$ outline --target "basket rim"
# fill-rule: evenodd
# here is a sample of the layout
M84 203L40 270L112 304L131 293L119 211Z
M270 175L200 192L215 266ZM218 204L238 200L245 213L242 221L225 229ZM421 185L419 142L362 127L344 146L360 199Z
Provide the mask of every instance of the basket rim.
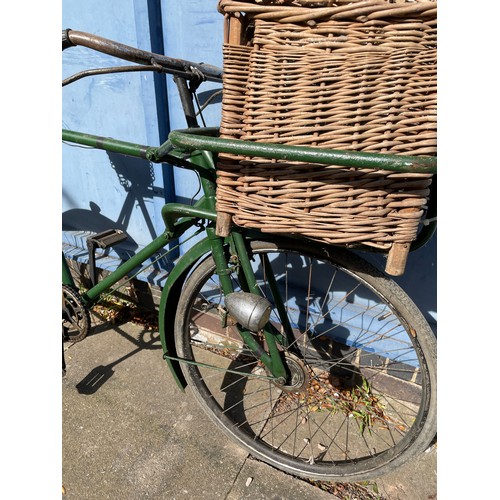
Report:
M406 0L402 2L393 3L388 0L362 0L345 2L339 1L335 5L323 6L318 6L316 1L313 5L295 5L289 5L258 2L254 0L219 0L217 9L221 14L238 16L243 13L250 16L254 19L265 19L277 22L299 23L304 22L311 24L319 20L329 19L333 20L348 19L355 19L363 21L385 18L394 18L417 17L433 18L437 17L437 0ZM329 5L333 2L325 0Z

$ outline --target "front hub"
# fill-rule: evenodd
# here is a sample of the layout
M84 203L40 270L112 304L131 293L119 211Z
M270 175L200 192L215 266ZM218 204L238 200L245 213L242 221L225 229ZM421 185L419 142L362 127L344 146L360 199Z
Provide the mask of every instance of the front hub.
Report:
M279 388L284 391L296 393L301 392L307 388L310 380L308 371L304 363L296 356L290 353L285 353L285 357L284 361L288 372L288 377L284 384L277 381L273 383Z

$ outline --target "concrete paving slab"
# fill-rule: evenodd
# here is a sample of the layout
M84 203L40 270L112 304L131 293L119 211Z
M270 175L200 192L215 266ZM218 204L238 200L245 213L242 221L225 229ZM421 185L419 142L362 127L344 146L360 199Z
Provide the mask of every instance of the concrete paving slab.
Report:
M279 473L268 465L259 461L248 458L245 462L239 474L233 487L227 496L227 500L327 500L335 500L337 497L306 482L297 479L286 474Z
M432 445L426 452L404 465L399 469L376 480L379 492L385 498L392 500L433 500L437 499L437 445Z
M245 452L225 438L208 420L189 395L181 392L170 377L167 366L163 360L157 334L153 334L136 325L126 324L91 336L67 351L67 374L63 381L63 481L66 491L65 499L89 499L186 498L225 498L232 486L246 456Z
M66 352L67 374L62 383L63 399L63 471L64 499L188 499L308 499L337 498L321 489L250 458L245 451L231 441L214 425L197 405L189 390L184 393L178 389L162 357L158 333L136 324L127 323L116 326L99 326L82 342L70 346ZM382 499L434 499L436 483L436 452L432 451L389 476L376 481Z

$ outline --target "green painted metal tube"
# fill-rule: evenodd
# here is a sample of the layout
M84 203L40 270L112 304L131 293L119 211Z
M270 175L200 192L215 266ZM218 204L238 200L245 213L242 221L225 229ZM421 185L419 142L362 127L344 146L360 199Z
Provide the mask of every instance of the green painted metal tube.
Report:
M249 288L249 291L257 295L261 295L248 255L244 240L242 235L235 231L232 234L239 261ZM276 336L266 328L263 333L268 347L270 358L266 356L260 358L263 362L277 378L286 378L286 371L276 344ZM244 336L244 341L248 344L247 340Z
M92 302L98 298L103 293L120 280L130 273L156 252L158 251L168 244L171 239L166 232L158 237L140 251L118 267L115 271L101 281L85 293L82 297L87 302Z
M196 150L205 150L220 153L220 152L246 156L260 157L290 161L337 165L352 168L369 168L411 173L437 173L437 161L435 157L420 157L348 151L333 150L300 146L294 146L225 139L210 136L216 134L216 129L211 128L203 130L198 128L172 131L169 136L169 140L173 146L191 151ZM157 151L161 152L162 146Z
M216 265L216 269L224 295L228 295L234 291L229 269L223 246L223 238L216 236L214 228L207 228L207 234L211 244L212 252L212 256ZM274 361L277 355L271 356L266 353L255 339L251 332L239 326L239 331L242 338L245 343L256 355L271 371L275 375L281 376L282 372L284 373L284 369L281 362L281 371L274 366L279 362ZM273 342L275 347L275 342Z
M215 165L211 152L207 151L201 151L193 152L189 157L189 161L186 160L186 153L185 149L181 150L175 149L168 140L159 147L148 146L95 135L62 129L62 137L63 141L69 142L103 150L140 158L156 163L161 163L165 162L183 168L195 171L199 173L203 189L206 197L213 198L213 206L215 209L215 184L216 180ZM211 129L206 129L214 133Z
M293 343L295 339L294 340L293 332L283 300L277 284L276 278L267 254L264 253L260 255L262 264L264 268L271 293L274 299L274 302L277 309L281 324L285 332L285 338L280 336L281 341L287 346Z
M251 263L249 259L248 254L243 237L239 232L235 231L232 234L234 244L238 257L239 263L241 266L249 291L254 294L261 295L260 289L259 289Z
M323 149L301 146L296 146L225 139L217 138L218 128L197 128L172 131L167 142L158 147L147 146L63 129L62 134L63 140L96 148L159 162L165 161L166 156L175 157L172 146L187 151L201 150L218 153L222 152L246 156L324 164L331 164L353 168L368 168L411 173L437 173L437 159L433 157L421 157Z
M216 221L217 217L216 212L202 207L189 206L178 203L170 203L165 205L164 205L161 212L167 231L172 233L176 230L174 224L179 218L184 217Z
M201 183L204 195L206 199L207 207L215 211L216 209L216 174L215 163L211 152L205 151L201 151L200 155L194 155L189 159L193 165L191 169L197 171L200 175Z
M62 140L65 141L88 146L94 148L119 153L130 156L148 159L151 149L155 149L148 146L103 137L64 129L62 131Z
M214 227L208 227L206 230L208 237L211 243L212 255L216 265L216 269L224 295L228 295L234 291L232 282L230 276L230 272L224 249L224 240L216 235Z

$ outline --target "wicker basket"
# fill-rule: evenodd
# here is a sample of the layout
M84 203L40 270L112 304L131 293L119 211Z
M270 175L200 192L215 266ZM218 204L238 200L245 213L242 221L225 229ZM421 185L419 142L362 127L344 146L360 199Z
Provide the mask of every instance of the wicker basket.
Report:
M408 155L436 155L436 17L437 3L432 1L402 1L375 0L357 1L267 0L243 1L221 0L218 8L225 16L224 73L221 137L283 144ZM352 246L368 245L388 252L387 273L403 274L410 243L414 240L426 206L431 176L427 174L405 174L369 169L356 170L333 165L329 166L220 155L218 166L217 208L221 221L230 216L236 224L275 233L297 234L328 243Z

